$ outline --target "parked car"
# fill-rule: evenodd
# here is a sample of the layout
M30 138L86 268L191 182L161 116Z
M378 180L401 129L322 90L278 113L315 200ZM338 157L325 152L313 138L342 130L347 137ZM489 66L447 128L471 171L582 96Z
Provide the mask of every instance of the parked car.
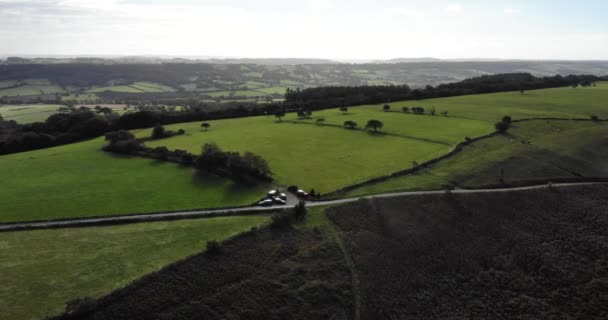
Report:
M301 190L297 190L296 195L302 198L307 198L309 194L303 190L299 189Z
M268 192L268 196L271 197L275 197L273 196L277 195L278 192L275 190L271 190Z
M286 204L286 201L278 197L276 197L272 199L273 202L277 204L284 205Z
M265 207L274 205L273 204L273 200L271 199L266 199L261 201L257 204L260 206L264 206Z
M283 200L287 200L287 197L285 193L280 193L279 196L279 198Z

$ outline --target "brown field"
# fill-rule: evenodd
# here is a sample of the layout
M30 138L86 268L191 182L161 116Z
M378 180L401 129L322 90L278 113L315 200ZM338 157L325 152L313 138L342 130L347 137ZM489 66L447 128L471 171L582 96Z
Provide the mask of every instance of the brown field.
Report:
M427 196L366 200L329 209L329 216L345 234L346 246L351 253L360 283L361 319L608 319L608 189L605 185L575 188L504 193Z

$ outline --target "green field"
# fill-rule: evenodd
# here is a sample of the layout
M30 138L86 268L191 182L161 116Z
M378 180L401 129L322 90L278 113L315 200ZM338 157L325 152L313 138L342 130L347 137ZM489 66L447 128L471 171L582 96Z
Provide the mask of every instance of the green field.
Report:
M90 93L86 93L82 94L71 94L64 96L60 97L62 101L77 101L77 103L94 102L99 100L99 98L96 94Z
M46 84L39 81L35 81L31 83L27 82L22 86L11 88L0 89L0 97L10 97L25 96L44 95L60 93L64 93L66 91L64 89L56 85Z
M600 108L608 98L608 86L602 82L597 88L567 88L530 91L523 95L516 93L505 93L392 103L392 112L382 112L382 105L351 107L345 115L336 109L314 112L312 120L297 120L296 114L288 114L281 123L272 116L266 116L212 121L209 132L202 131L199 122L166 126L170 130L186 129L186 135L148 142L151 147L165 145L171 149L186 149L198 155L204 143L216 143L225 151L253 152L267 158L277 185L295 185L325 193L376 177L411 168L414 161L421 163L446 153L466 137L476 137L492 132L494 122L506 114L514 117L537 116L560 116L588 118L589 113L608 118L608 112ZM194 179L193 170L170 164L161 164L149 159L113 157L100 151L102 139L72 145L0 157L0 176L5 177L0 190L0 198L5 199L5 212L0 221L51 219L67 217L103 215L249 204L261 196L266 186L246 188L219 178ZM357 192L363 194L386 190L437 187L454 178L438 179L420 174L405 182L390 182L389 186ZM444 176L451 172L462 175L483 167L475 161L492 155L484 150L477 154L464 153L453 160L459 166L446 167ZM348 130L340 127L345 120L355 120L361 128L368 119L378 119L386 123L381 134L372 134L363 130ZM412 115L396 111L401 105L435 107L437 112L448 110L449 116ZM527 127L528 123L521 123L522 128L513 128L513 135ZM136 132L139 137L151 134L149 129ZM521 151L504 149L502 156ZM324 119L323 125L316 124L319 117ZM489 169L494 178L495 169Z
M265 194L265 187L246 187L218 177L196 175L193 169L167 163L161 163L149 159L112 156L99 150L103 143L102 138L58 147L2 156L0 158L0 175L3 181L0 187L0 197L3 201L0 222L40 220L76 217L85 217L195 208L221 207L251 204Z
M0 319L9 320L37 319L63 311L66 302L81 297L99 297L125 285L144 275L158 270L168 264L204 250L207 240L221 240L266 222L266 216L260 215L223 217L167 222L155 222L116 226L0 233Z
M62 107L61 105L39 104L33 104L29 105L0 105L0 115L6 120L14 120L22 124L36 122L42 122L52 115L58 112L58 108Z
M277 94L284 95L287 89L287 87L270 87L266 88L258 88L253 91L258 92L265 94Z
M145 93L145 91L136 87L128 85L111 85L113 86L95 87L86 91L88 93L99 93L108 91L113 92L134 93Z
M160 92L172 92L176 91L172 88L168 86L160 84L148 82L137 82L133 84L130 86L136 88L145 92L155 93Z
M225 91L205 92L204 94L215 98L218 97L242 96L249 97L253 97L262 96L266 95L266 94L259 92L258 92L256 88L256 91L250 90Z
M182 136L148 142L151 147L165 145L172 149L183 149L199 154L203 143L214 142L226 151L250 151L262 156L268 161L278 183L284 185L294 184L308 189L312 188L321 192L326 192L410 166L413 161L422 162L447 152L452 148L448 145L389 135L376 135L362 131L354 131L341 128L284 122L277 122L274 117L256 117L229 120L213 121L209 131L202 131L199 122L166 126L172 130L185 129L187 133ZM139 136L150 135L150 130L140 131Z
M608 177L608 165L605 161L608 155L608 124L588 121L538 120L516 123L507 135L498 135L469 145L458 155L417 173L362 187L342 195L351 197L398 191L431 190L440 190L446 185L453 185L457 187L474 187L500 184L500 169L503 169L505 183L535 180L547 180L563 178L590 177Z

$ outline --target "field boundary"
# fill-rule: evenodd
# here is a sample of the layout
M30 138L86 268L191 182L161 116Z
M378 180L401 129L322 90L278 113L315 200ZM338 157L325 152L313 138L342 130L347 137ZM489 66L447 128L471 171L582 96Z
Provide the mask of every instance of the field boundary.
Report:
M414 167L391 173L391 174L373 178L359 183L355 184L324 194L322 198L325 200L338 198L342 194L364 186L380 182L386 181L390 179L406 175L412 174L427 168L439 162L453 157L462 152L465 146L478 141L493 137L500 134L499 132L493 132L488 134L470 139L459 143L449 152L441 156L431 159Z
M492 132L492 133L470 139L466 141L458 143L450 152L441 156L422 163L415 167L395 172L391 174L373 178L359 183L355 184L327 193L323 195L323 200L336 199L342 194L364 186L386 181L390 179L415 173L421 170L426 169L434 165L443 160L451 158L462 152L465 146L500 134L499 132ZM517 122L540 121L546 120L551 121L574 121L597 122L608 122L608 119L602 119L594 120L590 118L567 118L545 117L539 118L528 118L513 120L512 122ZM553 180L557 181L559 179L551 179L530 180L523 180L523 182L528 181L533 181L537 182L541 181L548 182L549 180ZM587 177L590 179L604 179L604 177ZM492 185L495 187L502 187L509 186L509 184L502 185Z

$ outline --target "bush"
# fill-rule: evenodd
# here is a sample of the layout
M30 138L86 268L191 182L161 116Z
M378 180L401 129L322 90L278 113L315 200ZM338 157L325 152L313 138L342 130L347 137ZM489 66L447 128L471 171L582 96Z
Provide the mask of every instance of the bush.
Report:
M156 139L161 139L165 137L165 129L162 125L158 125L154 127L151 136L151 138Z
M217 240L208 240L206 244L206 253L210 255L214 255L220 253L221 249L221 245L220 244Z
M125 154L133 154L139 150L143 149L140 142L136 140L125 140L110 144L103 147L103 151Z
M509 116L505 116L502 118L502 122L504 122L510 124L512 123L512 118Z
M505 121L500 121L495 124L495 128L497 132L501 133L505 133L510 127L510 123L504 122Z
M276 212L278 213L274 213L271 217L271 222L270 226L273 228L283 228L289 226L291 223L291 218L287 213L283 212Z
M402 106L402 110L404 113L408 113L410 109L408 107L404 106L403 108Z
M183 129L179 129L177 132L178 135L182 135L185 134L185 130Z
M344 124L345 127L351 129L355 129L357 127L357 123L351 120L347 120L349 121L345 121Z
M119 141L124 141L131 140L135 139L135 137L131 132L124 130L120 130L116 131L108 132L105 136L105 140L108 141L113 144Z
M600 120L598 116L596 115L591 115L590 118L592 121L598 121Z
M159 147L154 148L154 155L157 159L165 161L168 159L169 151L167 147L163 146L159 146Z
M304 219L307 213L307 210L305 201L300 201L299 203L294 206L294 216L296 220L300 220Z

